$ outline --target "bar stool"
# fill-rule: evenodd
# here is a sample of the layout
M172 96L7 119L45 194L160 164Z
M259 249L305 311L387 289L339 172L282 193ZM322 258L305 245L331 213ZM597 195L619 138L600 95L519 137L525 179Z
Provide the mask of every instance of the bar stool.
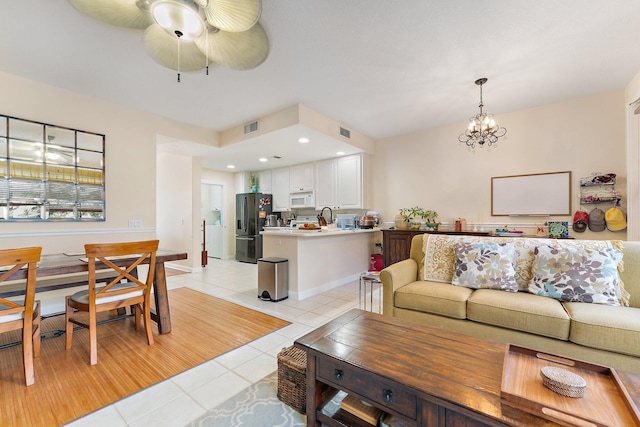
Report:
M373 312L373 301L374 285L377 285L378 289L378 313L381 313L382 287L382 283L380 279L380 272L376 271L369 271L361 273L359 281L359 308L362 309L367 310L367 284L369 287L369 311Z

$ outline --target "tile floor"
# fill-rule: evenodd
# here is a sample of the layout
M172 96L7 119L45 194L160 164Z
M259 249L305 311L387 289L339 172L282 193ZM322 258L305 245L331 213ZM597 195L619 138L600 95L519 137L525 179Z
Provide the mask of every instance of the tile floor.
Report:
M183 426L277 369L277 354L284 347L291 345L294 340L346 311L358 306L358 281L354 282L301 301L289 299L275 303L257 299L257 265L237 262L210 259L209 265L201 272L168 277L169 288L187 287L293 322L288 326L202 364L75 421L67 425L73 427L100 427ZM373 299L374 312L378 309L378 293L376 288Z

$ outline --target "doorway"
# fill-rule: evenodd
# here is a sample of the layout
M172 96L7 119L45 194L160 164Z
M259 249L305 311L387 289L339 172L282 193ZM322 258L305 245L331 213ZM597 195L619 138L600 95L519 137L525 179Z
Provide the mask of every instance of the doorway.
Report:
M223 190L222 185L201 183L201 220L205 225L204 234L205 238L204 240L208 254L208 257L221 259L223 255Z

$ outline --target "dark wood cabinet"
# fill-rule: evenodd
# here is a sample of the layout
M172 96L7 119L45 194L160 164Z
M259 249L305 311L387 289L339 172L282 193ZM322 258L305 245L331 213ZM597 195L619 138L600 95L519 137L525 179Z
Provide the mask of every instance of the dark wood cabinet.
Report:
M409 258L412 238L417 235L426 233L424 230L382 230L383 234L383 260L385 268L392 264L403 260Z

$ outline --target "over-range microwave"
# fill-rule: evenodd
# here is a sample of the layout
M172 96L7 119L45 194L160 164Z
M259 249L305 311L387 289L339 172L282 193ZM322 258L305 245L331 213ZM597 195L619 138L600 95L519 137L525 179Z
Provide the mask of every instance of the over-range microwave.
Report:
M304 208L311 207L315 208L315 204L314 195L312 191L308 191L310 192L306 192L292 193L290 195L290 208Z

